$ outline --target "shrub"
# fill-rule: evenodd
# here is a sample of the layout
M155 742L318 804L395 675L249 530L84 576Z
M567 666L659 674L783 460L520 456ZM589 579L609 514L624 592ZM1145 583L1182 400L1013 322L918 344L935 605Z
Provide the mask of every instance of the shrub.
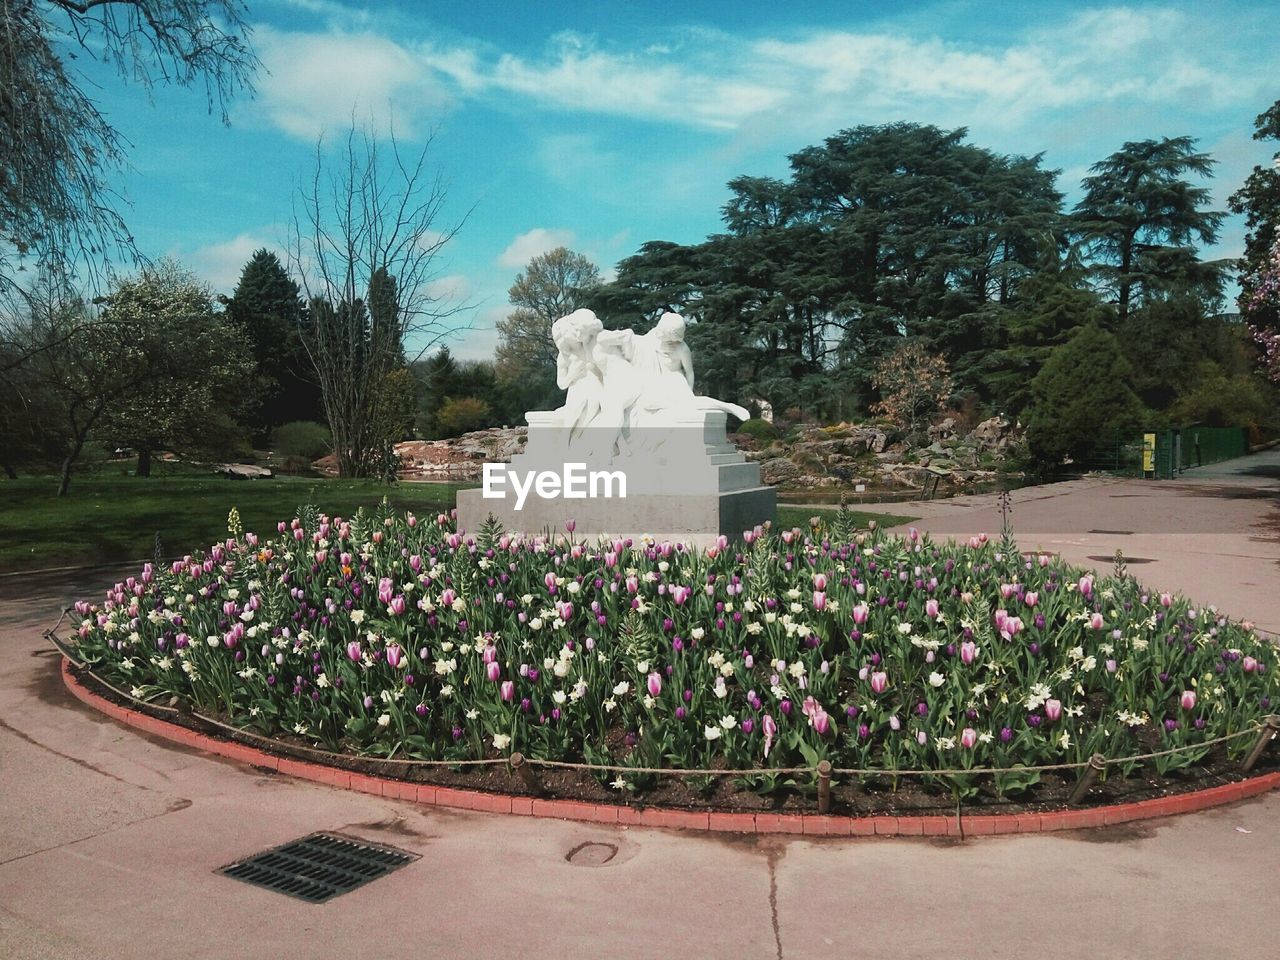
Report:
M283 457L303 459L309 463L324 456L331 451L332 445L330 431L326 425L309 421L296 421L279 426L272 431L271 439L273 450Z
M779 431L773 424L763 419L755 418L743 422L738 428L736 432L752 437L763 446L767 446L779 437Z
M453 437L471 431L483 429L493 425L493 415L489 404L482 399L471 397L449 398L439 409L436 419L439 432L442 437Z

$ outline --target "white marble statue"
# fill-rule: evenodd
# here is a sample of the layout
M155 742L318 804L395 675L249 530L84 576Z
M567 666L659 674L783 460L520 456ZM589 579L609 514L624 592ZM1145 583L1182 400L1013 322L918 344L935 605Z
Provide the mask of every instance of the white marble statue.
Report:
M566 445L593 459L609 460L636 452L629 448L635 430L650 427L660 428L672 418L706 410L724 411L745 420L750 414L738 405L695 394L691 352L684 340L685 320L678 314L666 312L653 329L641 336L630 330L606 331L592 310L580 309L554 322L551 333L557 349L557 385L566 391L566 403L555 412L557 424L566 430ZM660 441L660 433L647 439L649 446Z

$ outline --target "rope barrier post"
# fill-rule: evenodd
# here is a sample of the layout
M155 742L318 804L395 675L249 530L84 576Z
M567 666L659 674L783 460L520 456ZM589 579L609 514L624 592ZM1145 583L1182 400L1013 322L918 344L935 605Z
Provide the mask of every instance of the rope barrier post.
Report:
M824 759L817 764L818 787L818 812L825 815L830 813L831 799L830 793L831 785L832 763Z
M521 752L513 752L510 757L511 766L520 777L528 791L535 795L540 795L542 791L541 784L529 763L526 760Z
M1240 767L1241 773L1248 773L1261 757L1267 746L1280 732L1280 715L1271 714L1264 719L1261 728L1252 748Z
M1094 753L1089 759L1088 764L1068 799L1068 805L1075 805L1083 799L1093 785L1097 777L1105 768L1106 764L1105 757L1099 753Z

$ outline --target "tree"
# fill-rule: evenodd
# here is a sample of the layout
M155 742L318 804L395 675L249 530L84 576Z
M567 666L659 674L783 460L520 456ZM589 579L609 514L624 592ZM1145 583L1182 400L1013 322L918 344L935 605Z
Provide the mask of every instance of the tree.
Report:
M385 150L371 132L352 126L335 158L328 157L320 140L312 178L299 192L300 210L292 222L291 261L310 305L310 321L304 329L302 343L316 373L326 417L332 432L340 476L363 477L373 468L383 446L369 416L375 392L388 374L406 364L405 345L411 338L421 345L419 357L450 332L444 321L460 307L443 303L431 294L431 284L437 277L437 257L461 227L461 222L440 229L447 195L441 178L428 172L430 141L415 156L402 152L393 134Z
M1216 163L1208 154L1194 152L1195 139L1187 136L1125 143L1122 148L1090 168L1092 174L1081 183L1086 194L1074 209L1072 227L1102 287L1113 295L1119 323L1125 324L1133 305L1161 292L1202 289L1215 295L1221 284L1221 265L1199 262L1192 243L1214 244L1224 213L1202 209L1211 199L1211 192L1184 179L1189 174L1209 178Z
M619 265L618 280L599 289L591 306L611 325L674 310L694 320L688 332L702 386L725 399L766 399L778 410L796 406L840 416L873 399L869 373L906 338L921 338L932 352L944 354L960 388L988 397L981 370L989 352L1003 345L1003 324L1024 283L1060 245L1061 212L1055 172L1041 169L1039 157L1004 156L965 142L966 132L908 123L853 127L790 156L791 178L738 177L728 183L732 196L722 211L728 231L693 247L653 241Z
M1243 185L1229 200L1233 212L1245 214L1247 227L1244 256L1241 267L1239 306L1261 351L1261 365L1275 381L1280 382L1280 152L1275 152L1271 166L1255 166ZM1256 118L1253 139L1258 140L1280 140L1280 100Z
M211 290L174 261L164 260L144 270L138 278L117 281L105 303L103 325L127 340L134 361L126 366L131 388L108 405L95 433L114 445L133 449L138 456L137 476L150 477L152 452L168 449L186 453L223 455L244 446L244 431L236 418L254 406L253 361L243 335L225 316L215 312Z
M1032 399L1027 436L1031 454L1045 466L1054 470L1069 460L1079 464L1112 455L1120 444L1132 441L1148 414L1129 385L1133 370L1114 335L1091 323L1078 329L1070 339L1053 350L1031 386Z
M511 379L554 372L557 352L551 336L551 326L554 321L588 304L590 294L600 283L599 268L588 258L562 246L532 258L524 270L519 273L508 292L513 311L497 323L498 340L496 359L499 370Z
M880 363L872 377L872 385L880 392L881 400L872 408L912 435L917 433L923 423L927 421L951 395L952 385L947 364L943 357L929 353L920 342L909 342L901 345Z
M322 416L320 394L302 339L306 317L298 286L288 275L276 254L264 248L254 253L243 269L234 293L226 302L226 316L243 331L257 367L261 400L250 418L255 433L261 440L274 427L297 421L315 421Z
M487 402L474 396L446 400L439 412L437 419L442 437L453 437L468 432L485 428L491 424L492 413Z
M97 91L85 92L87 82L66 60L84 56L114 65L122 79L150 86L156 82L191 86L203 81L209 110L219 110L225 122L227 101L237 92L249 89L257 61L248 48L244 5L233 0L0 0L0 287L12 284L26 261L69 276L80 270L93 279L115 258L135 259L134 241L116 207L109 174L125 161L126 146L97 104Z

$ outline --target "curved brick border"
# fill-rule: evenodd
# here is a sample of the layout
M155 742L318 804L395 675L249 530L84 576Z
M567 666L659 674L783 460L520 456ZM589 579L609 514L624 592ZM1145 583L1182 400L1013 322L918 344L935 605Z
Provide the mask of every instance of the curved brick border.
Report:
M71 672L69 660L62 659L63 682L75 697L119 722L179 744L294 777L379 796L432 805L489 812L582 821L729 832L845 836L962 836L956 816L875 816L858 818L835 815L690 811L653 807L642 808L481 792L369 776L311 762L277 756L238 742L217 738L120 706L88 690ZM1280 771L1234 783L1178 795L1119 805L1038 813L963 816L963 836L1045 832L1097 827L1197 811L1253 797L1280 786Z

